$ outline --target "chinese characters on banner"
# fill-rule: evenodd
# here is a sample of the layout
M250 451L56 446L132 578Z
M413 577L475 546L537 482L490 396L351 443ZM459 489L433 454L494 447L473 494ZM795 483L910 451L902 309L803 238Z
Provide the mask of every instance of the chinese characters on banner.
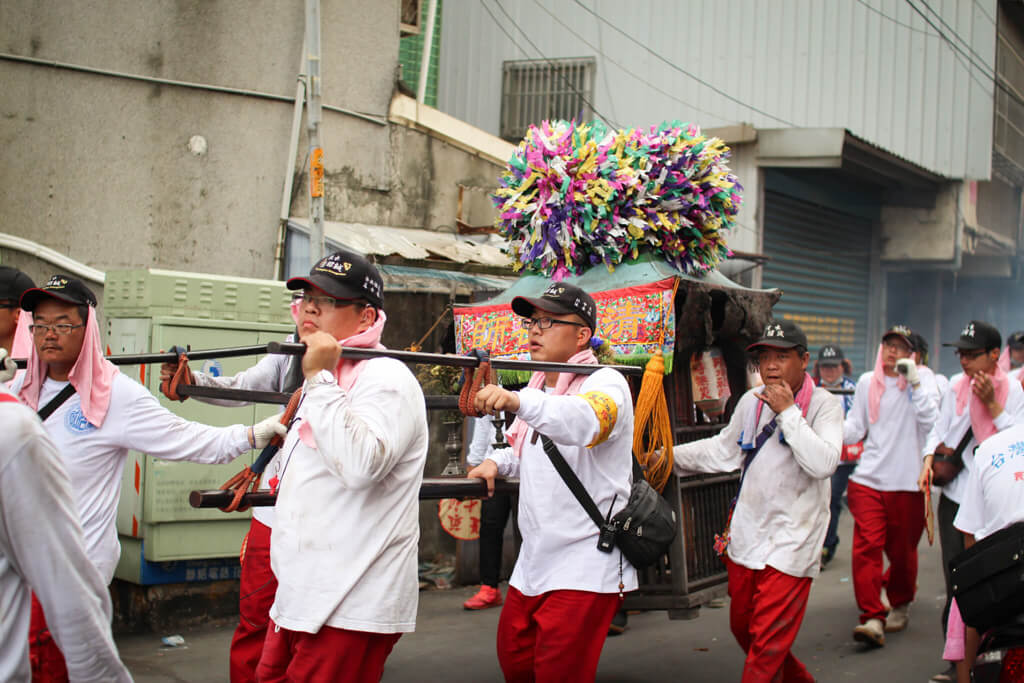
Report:
M666 358L666 371L669 371L675 342L674 278L668 278L658 282L602 292L590 292L597 305L598 329L596 335L611 344L617 362L644 361L660 348ZM493 357L508 359L529 359L527 331L521 327L521 318L512 312L509 303L491 306L464 307L455 309L457 353L464 354L474 349L487 349Z

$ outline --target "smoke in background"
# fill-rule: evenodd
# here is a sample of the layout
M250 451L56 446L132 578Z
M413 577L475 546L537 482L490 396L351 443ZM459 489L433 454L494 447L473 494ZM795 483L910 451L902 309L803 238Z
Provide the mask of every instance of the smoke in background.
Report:
M942 346L943 342L955 340L969 320L982 320L997 327L1005 340L1013 331L1024 330L1024 283L1010 278L981 278L957 276L947 272L914 271L910 272L890 272L887 276L887 314L884 327L897 323L904 323L923 336L929 344L930 366L948 377L960 371L959 363L952 348Z

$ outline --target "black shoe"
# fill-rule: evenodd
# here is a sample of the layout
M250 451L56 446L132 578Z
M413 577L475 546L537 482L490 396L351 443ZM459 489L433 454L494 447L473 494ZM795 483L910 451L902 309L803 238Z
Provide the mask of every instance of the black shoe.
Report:
M627 628L628 616L625 610L619 610L613 617L608 632L608 636L616 636L622 634Z
M825 569L834 557L835 553L835 549L826 547L822 549L821 556L821 569Z

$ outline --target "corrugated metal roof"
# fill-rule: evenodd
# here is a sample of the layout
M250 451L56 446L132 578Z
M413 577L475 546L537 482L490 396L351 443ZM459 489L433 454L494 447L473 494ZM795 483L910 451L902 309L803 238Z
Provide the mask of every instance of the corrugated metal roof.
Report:
M342 222L325 221L324 227L325 239L367 255L386 256L397 255L409 260L419 261L441 259L462 264L475 264L498 267L510 267L513 261L496 246L485 242L478 242L453 234L416 229ZM289 223L307 233L309 229L307 218L291 217Z
M452 293L456 295L467 295L483 291L502 291L516 281L517 277L502 277L437 269L392 265L379 265L379 269L383 279L386 292L403 292Z

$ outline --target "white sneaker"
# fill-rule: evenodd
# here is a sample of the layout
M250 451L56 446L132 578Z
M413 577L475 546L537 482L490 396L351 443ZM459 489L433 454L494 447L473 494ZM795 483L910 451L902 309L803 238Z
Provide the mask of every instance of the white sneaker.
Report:
M909 604L905 604L894 608L889 613L884 628L885 632L898 632L903 630L907 627L909 619Z
M887 597L887 590L883 587L880 592L880 601L886 611L891 611L892 607Z
M866 643L874 647L883 647L885 643L884 627L881 619L873 618L862 624L858 625L853 631L853 637L855 641Z

